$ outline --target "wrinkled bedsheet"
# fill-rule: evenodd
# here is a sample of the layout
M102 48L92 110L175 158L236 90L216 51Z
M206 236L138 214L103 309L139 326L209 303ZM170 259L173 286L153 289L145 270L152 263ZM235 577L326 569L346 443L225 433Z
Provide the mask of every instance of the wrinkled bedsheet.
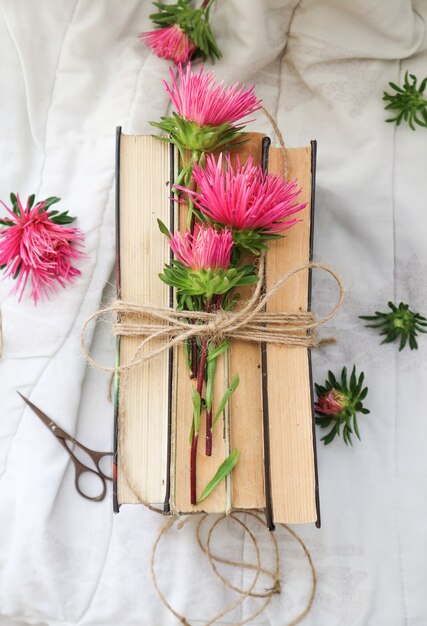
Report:
M212 19L224 56L215 69L223 80L256 82L258 94L278 121L289 146L300 146L315 138L319 144L316 209L315 259L332 265L340 272L348 291L344 307L324 333L336 335L338 344L318 349L314 355L314 378L320 382L329 368L337 371L354 363L365 372L370 391L366 402L372 413L361 420L362 440L349 449L340 441L319 449L322 529L306 526L297 528L313 555L318 575L318 593L306 626L424 626L427 622L425 583L427 576L426 498L427 428L424 393L427 382L427 342L421 339L419 352L398 352L395 345L380 346L377 333L364 328L356 316L385 308L387 300L405 301L426 314L427 266L426 242L427 220L427 132L386 124L381 94L389 81L400 82L407 70L422 78L427 72L426 0L218 0ZM117 124L127 133L151 133L148 121L166 113L168 104L160 79L167 77L168 63L153 57L137 38L138 31L148 30L151 5L147 0L0 0L1 93L0 197L6 201L11 190L39 196L59 195L86 234L87 258L81 262L82 276L75 285L36 307L27 299L19 303L9 294L10 284L0 283L4 343L0 374L0 625L71 626L167 626L178 623L162 606L152 586L149 563L152 544L164 520L140 506L123 507L119 515L112 515L111 498L95 505L75 495L73 468L62 450L15 394L18 388L78 438L97 450L112 447L112 409L107 397L108 375L88 369L78 347L82 321L112 295L111 277L114 261L114 144ZM191 524L166 538L158 564L159 583L173 606L193 624L203 624L234 596L217 583L196 544ZM253 623L278 626L288 623L305 605L310 587L309 569L300 548L288 535L279 534L284 590ZM251 553L250 542L232 525L216 533L217 548L241 558ZM314 274L313 307L320 314L326 313L337 296L328 278ZM98 325L93 351L106 365L113 362L114 345L106 324ZM245 619L254 605L242 605L220 623L231 624ZM260 115L251 129L272 132ZM238 585L249 573L233 575Z

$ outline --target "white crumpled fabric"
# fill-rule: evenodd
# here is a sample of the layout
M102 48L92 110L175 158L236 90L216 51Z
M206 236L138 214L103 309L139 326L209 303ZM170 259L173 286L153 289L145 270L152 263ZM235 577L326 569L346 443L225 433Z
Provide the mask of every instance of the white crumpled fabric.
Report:
M340 441L319 449L322 528L298 527L313 556L318 574L318 593L306 626L424 626L427 622L424 582L427 575L426 513L427 422L425 418L426 342L421 338L419 352L398 352L395 345L379 346L378 334L365 328L356 316L385 308L387 300L405 301L426 314L427 267L426 263L427 131L386 125L381 94L389 81L401 82L406 69L422 78L427 73L426 0L291 0L218 0L212 19L224 56L215 69L224 80L256 82L259 96L278 121L289 145L299 146L316 137L319 143L316 209L315 258L338 269L349 291L344 307L328 328L339 343L319 349L314 356L314 379L322 381L327 370L355 364L365 371L370 390L366 403L372 413L361 420L362 442L349 449ZM177 623L159 601L152 586L149 565L152 544L164 520L140 506L125 507L113 516L110 498L96 505L75 494L73 468L63 450L15 394L18 388L79 439L97 450L112 447L112 408L107 399L107 375L88 370L79 349L79 332L84 318L97 309L114 264L114 144L117 124L127 133L151 133L148 121L165 113L169 105L160 81L167 76L168 63L151 56L136 35L149 27L150 2L137 0L0 0L1 91L0 198L7 200L10 190L39 196L58 195L86 234L88 258L80 263L83 274L76 284L35 307L28 298L19 303L9 295L10 283L0 283L4 346L0 374L0 625L69 626L166 626ZM234 597L217 583L196 544L191 523L165 540L158 564L159 582L173 606L193 624L203 624ZM283 591L253 623L284 626L304 607L310 587L309 571L300 548L287 536L279 534L283 573ZM251 547L231 525L216 533L217 548L241 558L251 555ZM320 314L326 313L336 296L327 278L314 274L313 307ZM107 327L101 324L93 349L106 365L113 362L113 343ZM247 618L254 603L237 609L220 623L231 624ZM267 122L260 116L252 129L270 131ZM239 585L243 574L233 575Z

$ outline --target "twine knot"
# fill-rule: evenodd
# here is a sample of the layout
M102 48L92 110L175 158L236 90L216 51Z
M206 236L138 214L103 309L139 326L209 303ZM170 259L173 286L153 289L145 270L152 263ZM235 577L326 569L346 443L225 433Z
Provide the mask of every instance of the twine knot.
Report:
M221 309L214 311L178 311L172 308L128 302L118 299L109 307L99 310L84 323L81 333L81 347L89 363L97 369L112 372L123 372L148 361L179 344L183 344L193 337L205 338L220 344L225 338L261 343L291 346L316 347L320 344L316 331L318 327L333 317L341 306L344 296L344 287L338 275L326 265L318 263L308 263L283 274L272 286L262 293L265 262L265 252L260 257L257 283L253 293L243 307L234 311L225 311ZM320 269L330 274L335 280L339 288L339 296L336 304L328 315L318 321L312 312L271 312L266 310L268 302L291 277L302 271L308 271L314 269ZM85 331L88 324L107 313L116 313L116 320L113 326L113 333L119 336L143 337L131 362L116 368L102 366L95 361L86 346Z

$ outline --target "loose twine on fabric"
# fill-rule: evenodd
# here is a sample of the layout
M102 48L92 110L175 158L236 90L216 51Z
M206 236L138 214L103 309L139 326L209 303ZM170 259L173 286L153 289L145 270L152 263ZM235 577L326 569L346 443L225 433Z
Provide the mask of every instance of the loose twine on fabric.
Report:
M227 338L253 342L289 346L316 347L325 343L332 343L333 339L318 340L317 328L332 318L341 307L345 293L343 283L335 271L322 263L308 263L283 274L269 289L264 290L265 251L260 256L258 270L258 280L252 295L242 308L231 312L217 311L213 313L196 311L177 311L168 307L135 304L117 299L111 305L96 312L86 320L81 330L80 345L86 359L94 368L120 376L119 395L119 404L122 408L118 416L119 450L126 438L127 422L123 408L126 389L130 372L139 366L194 337L206 338L218 343ZM155 566L156 556L160 542L174 525L179 530L192 521L197 520L196 533L198 545L207 558L214 573L227 588L240 596L206 622L205 626L210 626L251 597L265 600L245 619L236 623L232 626L242 626L256 618L281 591L280 566L278 540L274 533L267 532L273 547L273 566L271 570L262 566L258 539L241 516L249 516L266 529L266 524L259 511L233 509L230 513L214 517L203 513L189 516L183 519L176 515L171 515L159 532L152 549L150 568L153 584L159 598L168 611L174 615L183 626L192 626L186 618L173 608L160 588L157 578ZM276 313L265 310L268 302L291 277L300 272L318 268L330 274L336 280L339 290L337 303L329 314L318 320L312 312ZM112 368L98 363L91 354L86 343L86 330L89 325L108 314L117 316L112 329L116 336L143 337L129 363ZM223 522L231 520L241 527L254 546L256 562L237 561L214 554L211 545L214 532ZM308 563L311 575L311 588L305 608L285 626L297 626L310 612L315 598L317 585L317 574L310 552L298 534L285 524L280 524L300 546ZM254 571L254 577L246 590L232 584L218 569L218 563L231 567ZM161 510L146 501L134 480L124 458L120 454L118 460L120 471L137 500L153 512L164 514ZM281 148L285 178L289 177L289 162L283 137L277 123L264 107L263 112L270 122L277 135ZM270 577L272 582L271 587L263 592L254 591L261 574ZM207 519L212 521L205 544L202 540L201 530ZM156 347L149 349L150 342L155 342Z
M177 524L178 531L191 521L196 520L196 536L199 547L207 557L214 573L227 588L239 594L238 598L205 622L205 626L210 626L243 603L247 598L259 598L264 599L260 606L252 611L246 619L233 623L233 626L242 626L250 622L265 610L275 596L281 592L280 561L277 536L273 533L268 533L273 551L273 562L272 569L267 569L261 565L261 557L258 539L245 520L248 516L265 528L265 522L258 511L234 510L229 515L223 514L216 518L209 528L206 541L202 541L201 530L207 519L212 517L204 513L196 516L190 516L182 521L175 517L169 519L161 529L156 539L152 552L150 567L153 584L158 595L165 607L185 626L191 626L187 618L173 608L161 590L157 577L155 566L157 552L161 539ZM255 562L239 561L222 557L213 553L211 543L214 532L223 522L231 520L239 525L251 540L255 551ZM311 577L311 586L309 596L304 609L286 625L295 626L303 621L312 608L317 588L317 575L311 555L301 538L290 528L285 524L280 524L300 545L309 565ZM229 567L254 571L254 577L246 590L235 586L218 570L217 562ZM261 574L268 576L272 582L272 586L263 592L254 591L256 585ZM239 519L243 516L245 521Z

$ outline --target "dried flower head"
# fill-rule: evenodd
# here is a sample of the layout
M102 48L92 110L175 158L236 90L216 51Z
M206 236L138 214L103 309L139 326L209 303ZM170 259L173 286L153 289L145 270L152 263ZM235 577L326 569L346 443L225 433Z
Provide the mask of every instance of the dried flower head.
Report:
M74 220L67 212L49 211L49 207L61 199L54 197L34 204L34 195L29 197L24 208L18 195L11 194L12 210L2 202L9 215L0 220L0 254L0 268L4 270L4 276L15 279L16 285L13 291L18 293L20 301L28 283L31 283L31 295L35 303L43 297L48 297L51 292L72 282L81 272L73 265L73 261L84 257L82 250L84 235L80 229L66 226Z
M374 316L358 316L362 319L373 322L365 326L372 328L381 328L381 335L386 335L382 343L388 343L400 340L399 352L408 344L411 350L418 349L416 337L418 332L427 333L427 319L419 314L409 309L409 305L402 302L396 307L392 302L387 302L391 312L382 312L376 311Z
M347 371L344 366L341 375L341 379L337 380L332 372L328 371L328 378L323 386L315 384L318 399L314 406L317 414L315 423L323 428L327 428L333 423L332 429L322 439L325 445L331 443L335 437L341 435L340 430L343 426L342 434L344 443L352 445L352 436L354 432L360 441L360 434L356 413L369 414L370 411L363 406L363 402L368 392L368 388L363 386L364 378L363 371L357 378L355 365L349 381L347 383Z
M140 36L148 47L150 47L158 56L167 60L172 60L175 64L184 63L190 60L197 48L197 47L187 34L177 23L173 25L147 32L141 33Z
M201 7L197 9L191 6L191 0L178 0L177 4L167 4L160 2L152 3L158 8L158 12L150 15L152 22L158 26L157 30L141 33L141 37L148 46L159 56L173 61L177 64L187 62L195 54L204 58L209 58L213 61L220 58L221 54L210 26L209 21L210 8L212 0L203 3Z
M243 166L237 157L235 167L232 166L230 156L220 154L216 161L214 155L208 155L205 167L194 166L193 173L194 182L198 187L198 192L178 185L177 188L192 197L195 205L208 219L215 223L232 229L234 242L237 246L247 249L256 254L261 250L266 248L265 241L279 237L280 233L294 226L299 220L295 218L286 219L303 209L307 205L296 202L301 190L297 185L297 181L287 182L282 177L264 173L260 166L254 165L251 156Z
M406 71L403 86L401 87L392 82L388 83L395 93L391 94L384 92L383 96L383 100L388 103L384 109L393 111L396 116L386 120L386 122L395 122L399 126L403 120L409 125L412 130L416 129L414 123L427 128L427 101L424 94L427 84L427 77L423 79L419 87L417 85L417 79L415 75L407 73Z
M189 63L184 71L181 64L178 68L178 80L170 69L172 83L170 87L164 80L165 87L170 97L175 109L172 117L163 117L160 122L150 122L155 126L166 132L169 136L170 141L174 143L181 149L188 149L192 151L211 151L237 138L245 126L240 121L261 108L261 102L255 95L253 86L247 89L245 85L236 84L226 88L223 82L215 84L213 72L205 72L203 66L196 75L193 71Z

